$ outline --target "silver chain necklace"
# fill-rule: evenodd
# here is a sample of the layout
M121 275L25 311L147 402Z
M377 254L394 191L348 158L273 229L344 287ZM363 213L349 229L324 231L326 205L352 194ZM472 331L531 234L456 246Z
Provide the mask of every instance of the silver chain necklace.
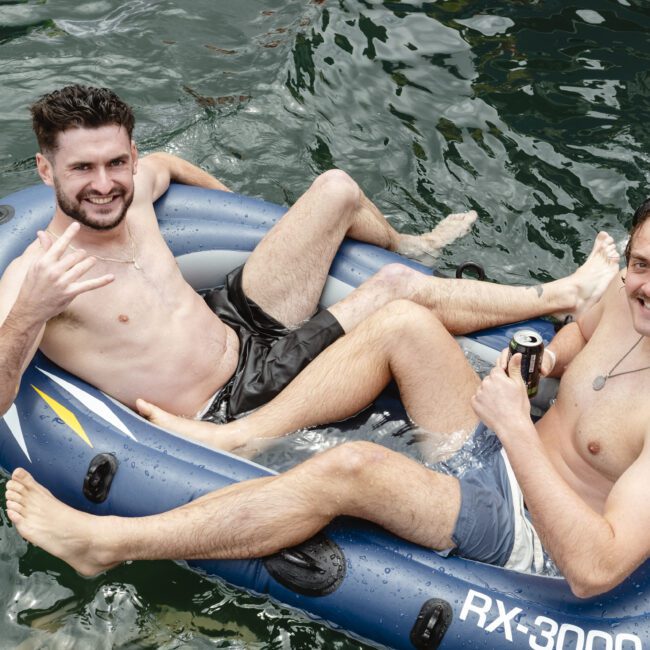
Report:
M648 366L631 370L614 373L614 371L623 361L641 342L644 337L643 334L610 370L606 375L600 375L595 378L592 384L593 390L600 391L609 379L619 376L639 372L645 370L650 369L650 366Z
M122 259L109 257L105 257L95 254L91 256L102 261L126 264L132 264L135 270L142 271L142 267L138 263L136 259L136 248L135 243L128 225L126 225L127 231L131 245L131 259ZM48 228L45 230L59 240L60 235L58 235ZM79 250L69 243L69 246L74 252Z

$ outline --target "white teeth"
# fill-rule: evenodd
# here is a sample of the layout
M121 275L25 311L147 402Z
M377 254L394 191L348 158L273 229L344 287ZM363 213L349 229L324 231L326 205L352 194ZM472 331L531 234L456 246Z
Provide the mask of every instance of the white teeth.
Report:
M113 199L112 195L109 197L104 198L96 197L87 197L87 200L94 204L103 205L101 204L106 204L112 201Z

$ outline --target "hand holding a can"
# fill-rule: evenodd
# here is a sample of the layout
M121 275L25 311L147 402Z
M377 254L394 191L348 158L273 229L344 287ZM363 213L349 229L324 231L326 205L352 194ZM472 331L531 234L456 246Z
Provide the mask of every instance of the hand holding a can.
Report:
M490 428L500 435L511 428L517 428L521 425L531 424L530 413L530 405L527 388L521 374L521 364L522 356L519 352L513 355L508 362L508 351L504 351L499 362L482 382L472 400L472 407L479 418Z

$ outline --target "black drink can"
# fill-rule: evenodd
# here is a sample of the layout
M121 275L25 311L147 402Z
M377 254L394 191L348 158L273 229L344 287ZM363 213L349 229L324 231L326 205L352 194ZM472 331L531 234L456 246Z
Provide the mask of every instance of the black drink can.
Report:
M522 353L521 371L522 377L526 385L529 399L537 394L539 382L544 345L543 340L540 334L534 330L530 329L524 329L516 332L510 342L509 347L509 360L515 354Z

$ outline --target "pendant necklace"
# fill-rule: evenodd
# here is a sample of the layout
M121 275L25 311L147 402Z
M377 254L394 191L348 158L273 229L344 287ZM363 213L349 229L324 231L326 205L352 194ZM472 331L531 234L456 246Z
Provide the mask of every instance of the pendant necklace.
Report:
M645 370L650 369L650 366L648 366L631 370L614 373L614 371L623 361L640 343L644 337L643 334L610 370L606 375L600 375L595 378L592 384L593 390L600 391L609 379L619 376L639 372Z
M128 225L126 225L127 231L131 245L131 259L122 259L109 257L105 257L95 254L91 255L99 260L107 262L112 262L126 264L132 264L135 270L142 271L142 268L136 260L136 250L135 243ZM61 237L48 228L45 230L57 239ZM69 246L73 251L77 251L78 249L70 244Z

